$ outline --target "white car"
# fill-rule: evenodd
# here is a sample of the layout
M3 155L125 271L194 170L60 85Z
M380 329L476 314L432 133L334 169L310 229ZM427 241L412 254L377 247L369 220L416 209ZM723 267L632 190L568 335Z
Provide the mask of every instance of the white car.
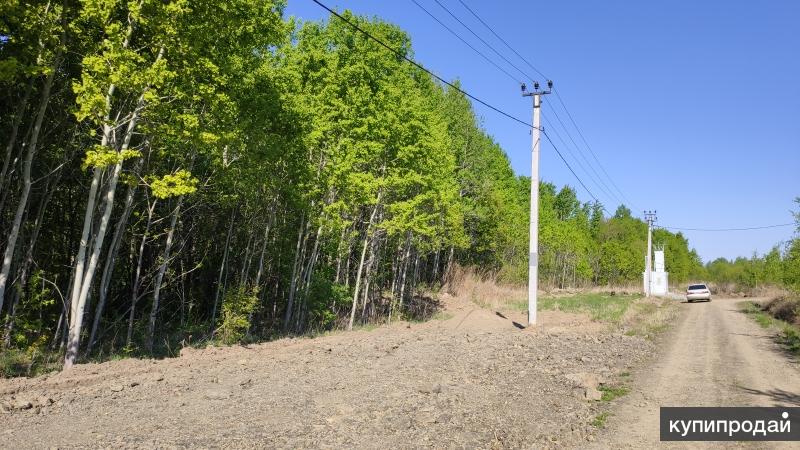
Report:
M710 290L706 284L692 284L687 287L686 295L687 301L690 303L696 300L700 300L711 301L711 294Z

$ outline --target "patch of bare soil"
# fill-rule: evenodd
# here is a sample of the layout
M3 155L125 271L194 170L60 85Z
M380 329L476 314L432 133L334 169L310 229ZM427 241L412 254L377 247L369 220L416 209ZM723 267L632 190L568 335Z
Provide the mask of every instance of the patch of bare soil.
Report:
M161 360L127 360L77 366L69 372L29 379L0 380L0 448L89 447L130 447L415 448L423 446L467 448L552 447L588 442L597 430L590 423L603 405L586 399L595 395L597 380L609 380L645 359L654 346L643 338L608 333L581 316L557 312L542 312L536 329L521 330L516 324L524 324L524 313L511 317L451 299L446 305L449 318L420 324L399 323L369 331L339 333L313 339L286 339L258 345L183 351L180 358Z

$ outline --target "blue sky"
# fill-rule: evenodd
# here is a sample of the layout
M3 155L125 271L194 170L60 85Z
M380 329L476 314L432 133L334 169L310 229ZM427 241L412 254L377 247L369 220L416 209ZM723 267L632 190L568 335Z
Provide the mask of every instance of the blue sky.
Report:
M660 225L695 228L739 228L792 222L793 199L800 194L800 2L788 0L741 1L737 0L599 1L592 0L544 2L462 0L521 54L551 79L604 168L627 199L626 204L640 217L642 209L657 209ZM526 121L531 116L530 100L521 98L518 84L492 66L431 19L411 1L322 0L337 11L348 9L359 15L376 16L401 27L411 36L416 60L446 79L460 79L466 91ZM684 232L705 262L720 256L729 258L763 252L793 236L793 227L744 232ZM530 136L526 128L479 105L474 105L488 132L503 146L518 174L530 175ZM587 186L613 213L619 202L594 181L595 175L557 122L553 109L569 127L569 119L554 96L547 97L542 113L552 124L544 127ZM542 148L540 175L544 180L576 187L582 200L591 200L546 141ZM498 41L456 0L438 0L528 75L537 75ZM521 80L521 75L489 50L432 0L416 0L465 39ZM327 18L327 13L310 0L288 0L287 14L307 21ZM570 132L591 163L595 162L572 127Z

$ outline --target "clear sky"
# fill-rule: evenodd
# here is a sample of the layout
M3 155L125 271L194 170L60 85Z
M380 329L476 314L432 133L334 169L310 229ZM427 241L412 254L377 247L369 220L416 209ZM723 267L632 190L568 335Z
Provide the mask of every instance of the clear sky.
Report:
M684 0L658 1L587 0L538 2L462 0L528 61L554 81L555 86L603 167L624 194L623 201L640 217L643 209L657 210L660 225L696 228L739 228L792 222L793 199L800 195L800 1ZM349 9L358 15L377 16L402 28L411 36L416 60L446 79L459 79L466 91L526 121L531 115L530 99L520 97L519 85L454 37L409 0L321 0L338 11ZM793 236L793 226L755 231L725 232L684 231L705 262L718 257L750 256L754 251L761 253ZM582 158L553 114L553 109L569 128L570 122L554 95L547 97L543 109L548 133L589 189L613 212L620 201L603 190L615 190L609 181L599 187L594 178L604 176L573 127L569 132L585 154ZM518 174L530 175L530 136L526 128L480 105L474 105L488 132L503 146ZM469 27L531 77L538 75L501 43L456 0L438 0ZM576 187L582 200L591 200L546 141L542 148L540 176L544 180ZM524 77L480 42L432 0L416 1L519 80ZM327 18L327 13L310 0L288 0L287 14L307 21ZM594 162L594 173L586 162Z

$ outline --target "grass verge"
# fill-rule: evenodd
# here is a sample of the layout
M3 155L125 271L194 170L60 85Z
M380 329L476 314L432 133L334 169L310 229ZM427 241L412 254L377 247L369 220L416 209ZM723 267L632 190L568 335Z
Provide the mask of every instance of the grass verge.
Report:
M631 305L623 319L623 326L626 335L640 336L650 339L654 339L654 337L667 330L678 314L678 304L674 300L662 298L642 298Z
M566 297L547 297L539 299L538 305L541 310L556 310L573 313L584 313L590 316L591 320L616 324L620 324L626 311L640 298L636 295L614 295L602 293L583 293ZM527 309L527 303L524 303L524 308Z
M621 329L625 334L640 336L651 339L668 328L676 316L678 309L675 301L669 299L653 298L643 298L637 295L614 295L599 293L584 293L567 297L545 298L539 300L539 307L543 310L557 310L566 312L587 314L592 320L609 324L614 328Z
M651 339L667 329L677 315L678 307L674 300L663 298L644 298L635 294L617 294L594 292L585 292L566 296L543 296L538 299L538 309L544 311L560 311L569 313L586 314L592 321L607 323L614 329L619 329L626 334L640 336ZM526 311L528 306L524 293L514 293L513 297L500 295L491 302L484 298L469 298L474 303L488 309L511 311Z
M790 352L796 355L800 355L800 325L794 324L773 316L780 309L774 307L774 301L769 302L764 305L751 301L739 302L740 309L750 317L763 328L773 330L777 332L777 339L780 344Z

